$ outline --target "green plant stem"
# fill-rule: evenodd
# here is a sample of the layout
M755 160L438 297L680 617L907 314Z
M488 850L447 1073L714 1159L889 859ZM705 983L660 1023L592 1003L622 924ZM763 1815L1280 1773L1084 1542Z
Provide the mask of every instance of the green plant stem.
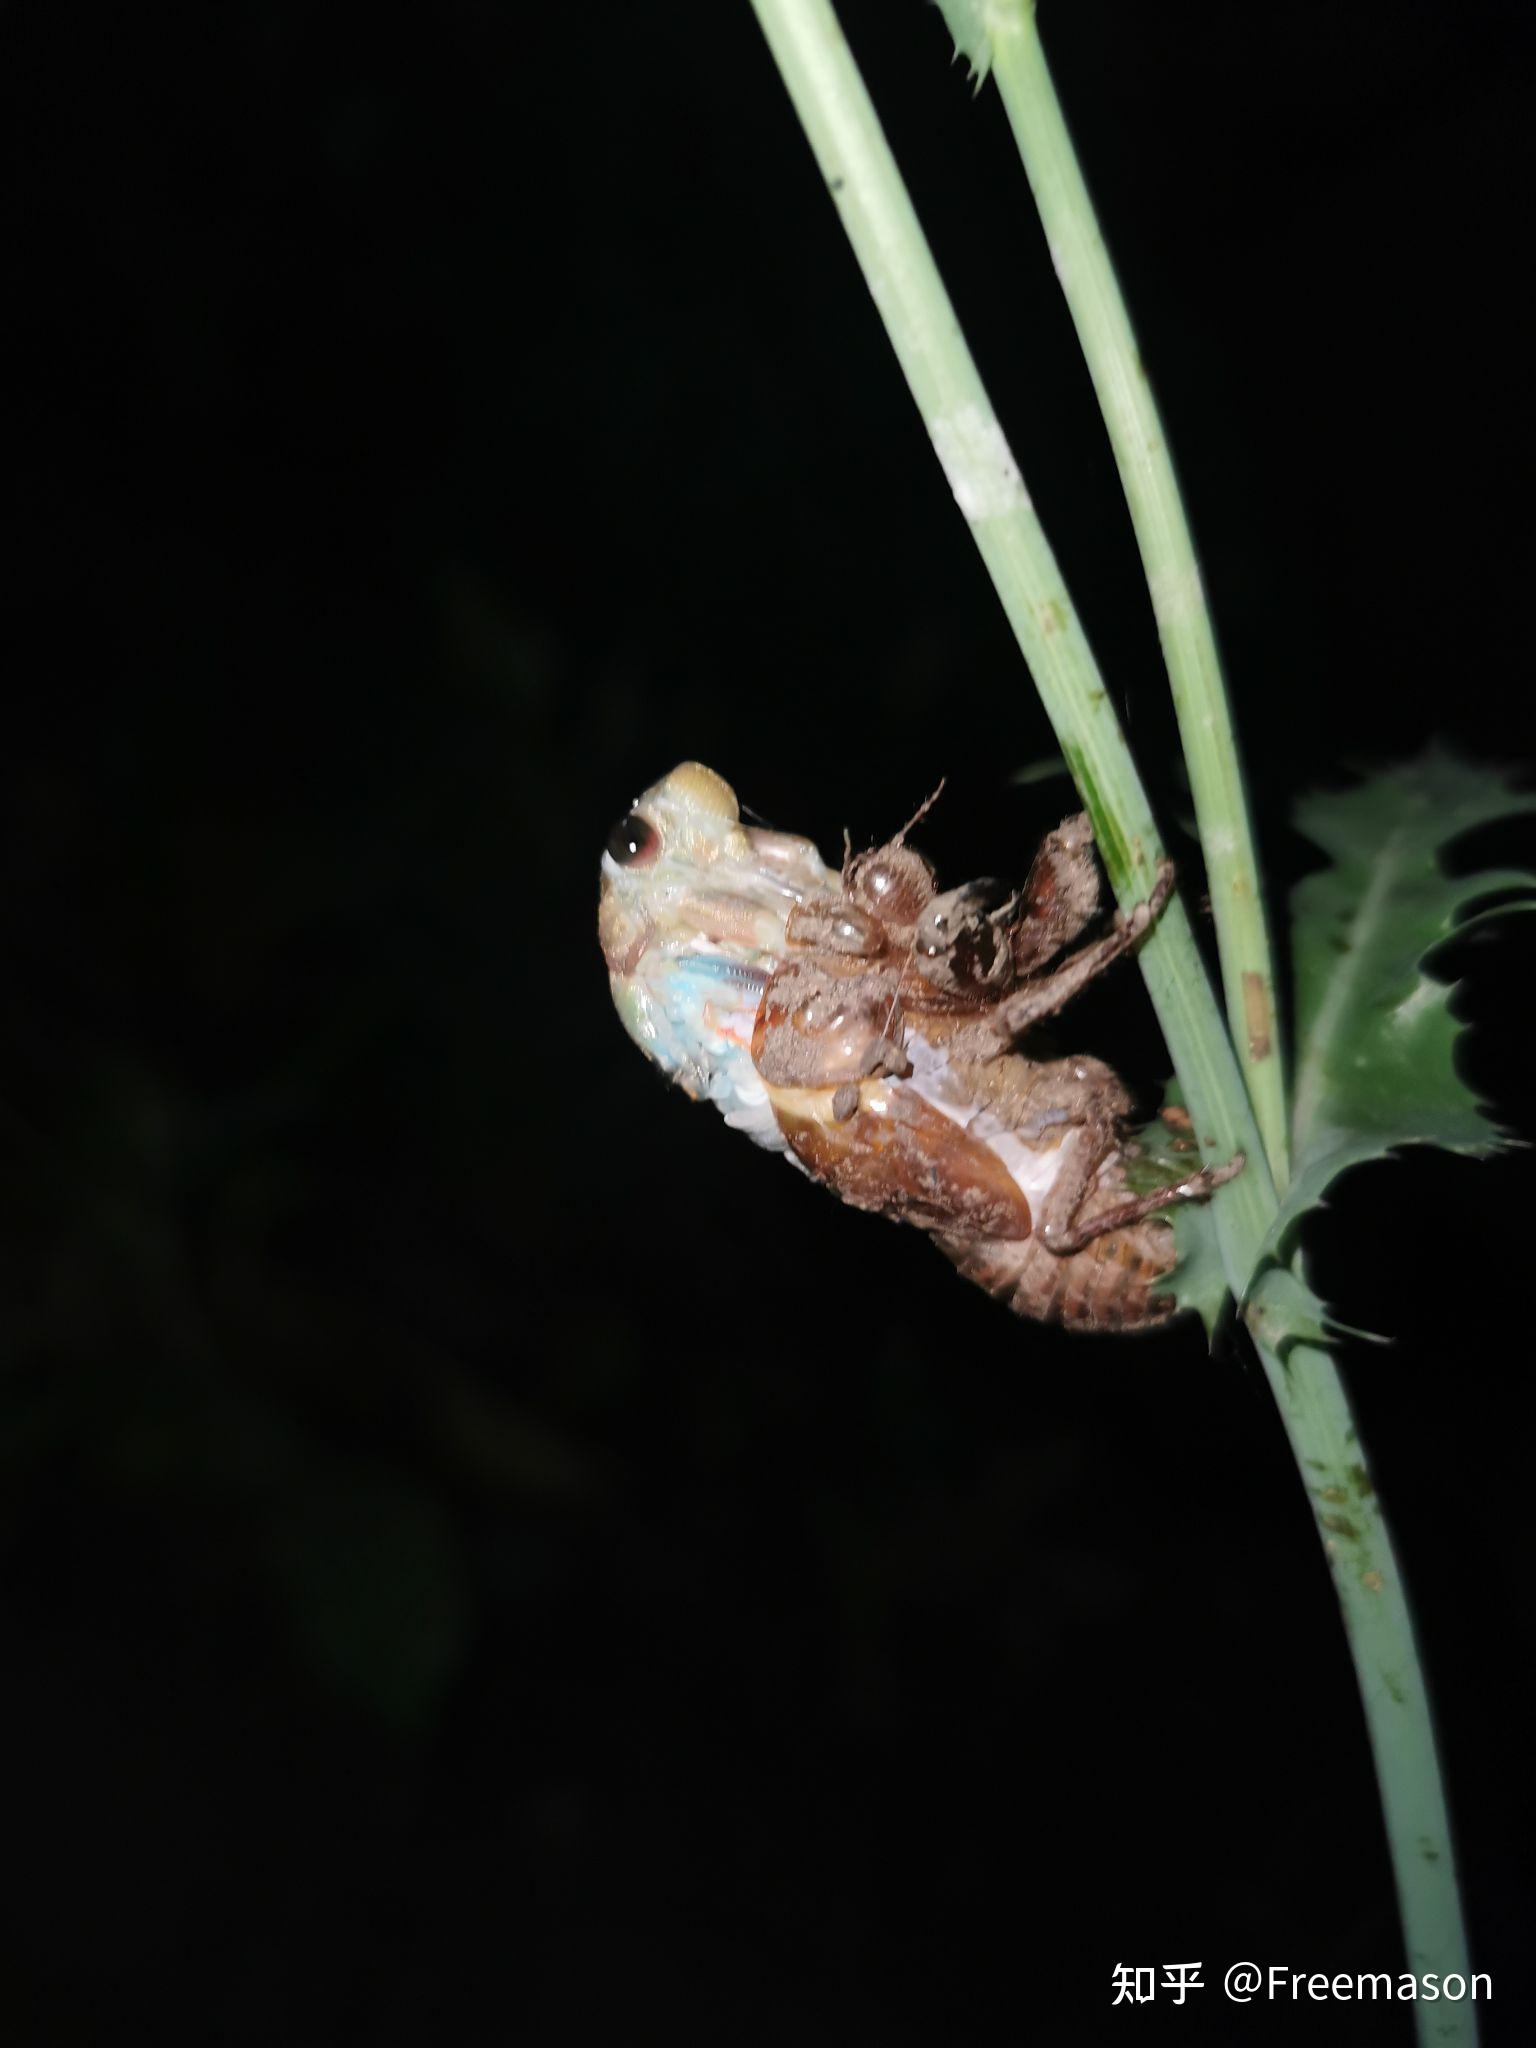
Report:
M829 0L752 0L947 477L1004 606L1094 828L1111 886L1126 907L1147 898L1163 851L1149 803L1066 584L1025 489ZM1275 1200L1255 1121L1183 907L1173 902L1139 953L1140 963L1206 1157L1247 1153L1249 1166L1212 1204L1226 1266L1244 1282L1253 1270Z
M1010 453L830 0L753 0L753 5L954 494L1004 606L1089 815L1114 891L1126 906L1145 897L1162 849L1146 794L1052 552ZM1281 1359L1283 1335L1256 1306L1249 1324L1313 1499L1343 1609L1370 1730L1413 1967L1455 1970L1465 1958L1446 1815L1423 1682L1401 1584L1374 1495L1363 1496L1349 1535L1322 1523L1323 1514L1343 1513L1329 1490L1351 1486L1351 1465L1364 1469L1335 1362L1321 1347L1296 1342ZM1224 1267L1235 1297L1244 1299L1278 1203L1246 1088L1182 908L1175 902L1139 953L1140 964L1205 1155L1247 1150L1249 1167L1212 1202ZM1476 2038L1470 2006L1416 2007L1434 2018L1435 2039L1468 2044Z
M1158 410L1125 305L1060 106L1039 37L1033 0L992 11L992 71L1018 146L1106 424L1140 550L1175 706L1207 870L1230 1030L1277 1185L1288 1178L1287 1120L1272 957L1236 738L1197 558Z
M1454 1854L1429 1702L1402 1575L1335 1362L1325 1350L1297 1343L1281 1363L1274 1346L1259 1340L1258 1351L1306 1486L1342 1612L1372 1747L1383 1817L1397 1889L1408 1968L1415 1972L1467 1973L1468 1959ZM1421 2041L1468 2048L1478 2040L1475 2007L1446 2002L1415 2006ZM1315 1725L1316 1698L1298 1698L1298 1726ZM1338 1855L1341 1844L1331 1839L1319 1845L1321 1854Z

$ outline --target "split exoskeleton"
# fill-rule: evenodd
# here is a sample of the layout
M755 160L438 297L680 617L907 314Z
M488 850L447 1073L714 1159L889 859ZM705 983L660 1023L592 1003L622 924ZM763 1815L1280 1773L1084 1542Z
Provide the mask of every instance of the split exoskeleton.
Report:
M978 880L944 892L906 833L827 870L810 842L742 825L730 787L699 764L685 764L643 796L610 838L604 861L600 932L620 1013L637 1041L692 1094L708 1096L761 1143L782 1149L848 1202L924 1228L959 1268L1025 1315L1098 1330L1140 1330L1167 1321L1175 1306L1162 1287L1174 1261L1172 1233L1157 1211L1207 1194L1241 1168L1241 1158L1139 1194L1125 1185L1130 1097L1114 1071L1094 1058L1035 1059L1022 1048L1027 1034L1138 943L1172 893L1172 866L1160 867L1149 898L1095 939L1084 936L1101 912L1101 886L1087 818L1071 817L1043 841L1021 889Z

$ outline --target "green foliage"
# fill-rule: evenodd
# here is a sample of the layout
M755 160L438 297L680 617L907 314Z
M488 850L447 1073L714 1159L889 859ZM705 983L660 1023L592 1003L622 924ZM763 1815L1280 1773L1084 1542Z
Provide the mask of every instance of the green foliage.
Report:
M1375 1344L1388 1341L1380 1334L1339 1321L1306 1280L1302 1255L1299 1251L1288 1264L1271 1264L1264 1269L1247 1293L1244 1318L1255 1340L1283 1360L1296 1342L1321 1347L1344 1335Z
M1230 1299L1219 1241L1208 1202L1184 1202L1169 1210L1167 1219L1173 1228L1178 1257L1167 1288L1182 1309L1198 1313L1210 1339Z
M1350 790L1309 795L1298 808L1297 828L1330 856L1333 865L1305 879L1292 894L1297 1064L1293 1119L1294 1174L1266 1243L1265 1257L1282 1257L1300 1220L1344 1169L1409 1144L1432 1144L1463 1155L1486 1156L1504 1141L1456 1070L1455 1047L1460 1028L1449 1007L1454 987L1427 974L1424 963L1447 940L1483 917L1536 905L1533 877L1528 869L1488 869L1464 876L1447 875L1440 857L1451 842L1474 827L1536 808L1536 797L1514 793L1503 774L1432 749L1416 761L1382 771ZM1477 913L1473 906L1497 893L1511 900Z
M1174 1230L1178 1261L1165 1288L1184 1310L1198 1313L1210 1338L1230 1296L1210 1204L1183 1202L1167 1210L1165 1219ZM1169 1124L1161 1115L1135 1132L1137 1153L1126 1161L1126 1180L1133 1192L1143 1193L1184 1180L1200 1163L1198 1152L1182 1123ZM1162 1110L1183 1108L1182 1097L1177 1081L1170 1081L1164 1093Z
M1262 1249L1245 1301L1245 1317L1256 1335L1282 1357L1294 1342L1322 1343L1339 1334L1369 1336L1335 1319L1308 1284L1293 1245L1297 1225L1345 1169L1410 1144L1432 1144L1465 1156L1485 1156L1506 1142L1455 1069L1458 1024L1449 1007L1456 988L1426 972L1426 961L1448 940L1484 918L1536 907L1536 877L1527 869L1485 869L1459 877L1445 873L1440 858L1451 842L1473 828L1536 808L1536 796L1517 794L1499 771L1466 763L1434 748L1416 761L1382 771L1349 790L1313 794L1297 807L1297 828L1331 857L1332 865L1304 880L1293 894L1293 952L1297 993L1297 1081L1293 1122L1295 1173ZM1228 1296L1209 1206L1185 1204L1170 1213L1180 1251L1171 1291L1212 1330ZM1169 1126L1155 1121L1137 1134L1142 1153L1129 1176L1138 1187L1170 1182L1190 1169Z
M955 44L956 54L965 58L978 90L992 66L995 38L1021 29L1033 12L1034 0L937 0Z

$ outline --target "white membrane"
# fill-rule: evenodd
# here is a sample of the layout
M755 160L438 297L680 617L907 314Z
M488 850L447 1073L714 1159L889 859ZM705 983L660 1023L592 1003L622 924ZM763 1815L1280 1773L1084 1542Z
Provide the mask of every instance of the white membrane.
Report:
M904 1047L915 1071L904 1084L993 1152L1036 1212L1055 1183L1073 1139L1069 1134L1047 1150L1036 1150L1006 1128L991 1111L981 1110L967 1098L950 1072L947 1051L930 1045L914 1032Z

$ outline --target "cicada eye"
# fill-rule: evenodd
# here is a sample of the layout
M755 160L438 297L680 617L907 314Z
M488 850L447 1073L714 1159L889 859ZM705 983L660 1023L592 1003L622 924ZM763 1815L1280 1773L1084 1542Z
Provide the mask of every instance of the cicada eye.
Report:
M660 851L661 839L655 827L637 813L631 812L618 822L609 834L606 844L606 852L618 865L628 867L645 865L654 860Z

